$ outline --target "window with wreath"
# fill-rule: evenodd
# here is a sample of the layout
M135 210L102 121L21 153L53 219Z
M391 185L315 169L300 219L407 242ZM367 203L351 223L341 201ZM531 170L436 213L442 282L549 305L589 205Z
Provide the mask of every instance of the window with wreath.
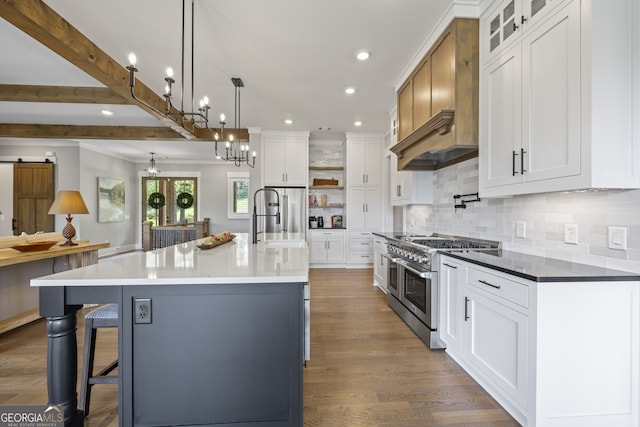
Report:
M184 223L193 223L197 218L197 178L169 177L143 177L142 187L143 217L143 221L148 221L152 223L152 226L159 226Z

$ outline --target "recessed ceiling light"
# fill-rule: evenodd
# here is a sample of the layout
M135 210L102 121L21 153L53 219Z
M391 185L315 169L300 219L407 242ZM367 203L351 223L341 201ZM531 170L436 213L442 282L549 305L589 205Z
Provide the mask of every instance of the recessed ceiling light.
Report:
M109 110L105 110L107 109L103 110L102 109L101 113L106 116L112 116L113 114L113 112Z
M290 125L294 122L290 119L286 119L284 122L286 123L284 124Z
M362 125L362 122L360 121L355 121L354 124L357 128L358 127Z
M364 61L370 58L371 54L368 50L363 49L356 52L356 58L360 61Z
M356 90L355 89L354 87L348 87L346 88L345 89L345 93L349 95L350 95L354 94Z

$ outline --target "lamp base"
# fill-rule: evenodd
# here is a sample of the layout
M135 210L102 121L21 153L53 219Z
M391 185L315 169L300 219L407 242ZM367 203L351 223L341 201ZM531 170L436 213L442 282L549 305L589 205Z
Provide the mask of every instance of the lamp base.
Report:
M76 231L73 225L71 224L72 218L70 214L68 214L67 218L66 216L67 223L63 229L62 232L62 236L67 239L64 243L59 246L74 246L78 245L71 240L76 236Z

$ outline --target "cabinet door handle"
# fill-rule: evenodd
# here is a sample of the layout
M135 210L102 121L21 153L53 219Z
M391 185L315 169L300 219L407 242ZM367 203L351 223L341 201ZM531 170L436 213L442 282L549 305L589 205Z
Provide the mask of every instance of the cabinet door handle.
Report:
M483 280L478 280L478 282L488 286L492 287L496 289L501 289L501 286L492 284Z
M366 183L365 176L365 174L362 174L362 183Z
M526 19L524 15L522 15L521 18L521 24L525 24L523 23L527 22L527 17Z
M455 269L459 268L457 266L453 266L446 263L443 263L443 265L444 265L451 268Z
M515 22L514 20L513 25L513 31L516 31L519 27Z
M527 152L522 148L521 147L521 151L520 160L521 165L520 169L522 175L523 174L527 171L524 168L524 154Z
M471 300L467 297L465 297L464 317L464 320L465 322L469 320L468 309L468 302Z
M514 150L512 153L512 176L514 176L517 174L516 169L516 156L518 155L516 151Z
M362 211L364 214L365 210L365 204L363 204L362 207Z

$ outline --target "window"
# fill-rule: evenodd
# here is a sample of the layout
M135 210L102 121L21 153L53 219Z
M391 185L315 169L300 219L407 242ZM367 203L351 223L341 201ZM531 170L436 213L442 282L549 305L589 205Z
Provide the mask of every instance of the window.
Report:
M228 188L227 215L228 219L249 219L249 174L246 172L227 172Z
M142 182L142 198L144 221L150 221L153 226L162 226L171 224L192 223L196 221L198 201L197 200L197 178L181 177L159 177L155 178L143 177Z

